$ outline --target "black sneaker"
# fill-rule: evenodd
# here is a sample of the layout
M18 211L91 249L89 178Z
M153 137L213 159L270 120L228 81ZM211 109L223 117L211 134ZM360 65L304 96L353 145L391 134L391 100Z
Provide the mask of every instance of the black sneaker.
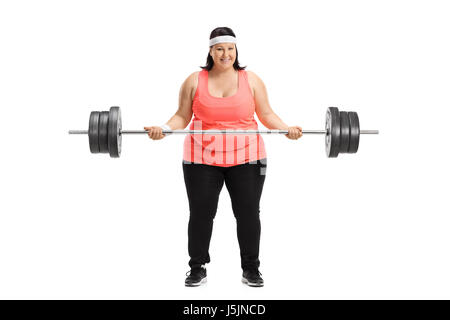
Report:
M206 268L203 266L199 267L192 268L189 272L186 273L187 278L185 280L185 286L190 287L194 287L199 286L207 282L207 275Z
M264 286L264 281L261 277L262 274L258 271L260 270L256 269L248 269L243 271L242 282L247 285L253 287L260 287Z

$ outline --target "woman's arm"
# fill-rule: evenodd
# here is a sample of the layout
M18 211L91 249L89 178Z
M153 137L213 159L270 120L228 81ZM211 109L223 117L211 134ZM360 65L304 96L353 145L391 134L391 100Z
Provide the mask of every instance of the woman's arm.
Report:
M181 87L179 94L179 107L177 111L169 120L166 124L172 128L172 130L184 129L190 123L192 116L192 101L194 92L193 91L196 86L197 77L198 72L194 72L185 80Z
M184 81L181 87L179 94L179 106L177 112L165 123L173 130L183 129L190 123L192 116L192 100L194 88L196 87L197 77L196 72L194 72ZM153 126L151 127L145 127L143 128L149 132L148 134L151 139L158 140L163 138L165 134L162 134L162 128L158 126Z
M256 109L255 111L260 121L263 125L269 129L289 130L288 138L293 139L297 139L302 136L301 127L297 126L290 127L281 120L278 116L272 109L269 103L267 91L264 83L254 72L249 71L247 72L250 78L251 77L254 88L254 94Z

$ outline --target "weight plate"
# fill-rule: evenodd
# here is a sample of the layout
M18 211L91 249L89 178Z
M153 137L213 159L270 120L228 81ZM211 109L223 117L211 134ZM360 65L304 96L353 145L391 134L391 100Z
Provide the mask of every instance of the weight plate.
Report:
M358 116L356 112L348 112L350 128L350 133L349 146L348 153L356 153L358 149L359 143L360 131L359 120Z
M120 157L121 149L121 113L119 107L111 107L109 112L108 129L108 147L110 156L115 158Z
M108 111L104 111L100 113L99 126L99 147L100 153L108 153L109 149L108 142L108 123L109 113Z
M340 153L348 153L350 134L350 127L348 113L344 111L341 111L340 114Z
M340 116L338 108L334 107L328 107L326 115L326 133L325 137L326 151L327 157L337 157L339 153L340 143Z
M98 141L99 135L99 124L100 112L94 111L90 113L89 121L88 136L89 140L89 144L91 153L98 153L100 152L99 147L99 139Z

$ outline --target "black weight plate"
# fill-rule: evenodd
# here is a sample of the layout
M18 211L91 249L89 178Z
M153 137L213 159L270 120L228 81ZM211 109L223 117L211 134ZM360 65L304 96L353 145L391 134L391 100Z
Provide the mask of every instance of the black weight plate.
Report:
M338 108L334 107L328 107L326 115L326 133L325 137L326 151L327 157L337 157L339 153L340 143L340 116Z
M108 123L109 113L108 111L104 111L100 113L99 126L99 147L100 153L108 153L109 149L108 142Z
M348 112L350 127L350 136L348 153L356 153L358 149L359 143L360 131L359 120L358 116L356 112Z
M350 127L348 113L344 111L341 111L340 114L340 153L348 153L349 144L350 136Z
M100 112L94 111L90 113L88 133L89 143L91 153L100 153L98 140L99 136L99 124Z
M120 157L121 149L121 113L119 107L111 107L109 112L108 131L108 147L110 156L115 158Z

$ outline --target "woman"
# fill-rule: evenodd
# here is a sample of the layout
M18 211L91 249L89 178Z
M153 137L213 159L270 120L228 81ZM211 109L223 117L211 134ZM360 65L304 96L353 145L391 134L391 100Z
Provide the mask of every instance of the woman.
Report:
M242 282L250 286L262 287L264 282L259 271L259 252L260 232L259 203L265 178L266 155L263 141L260 135L204 135L197 134L185 136L183 170L189 202L190 214L188 229L188 249L190 257L189 265L191 269L185 281L185 286L198 286L206 282L206 271L205 264L210 262L209 245L220 192L225 183L231 198L233 211L237 224L237 230L243 274ZM299 139L302 135L302 128L297 126L289 127L271 110L265 86L259 77L239 65L235 34L230 28L220 27L211 31L207 64L202 71L192 73L182 85L179 98L179 109L164 126L145 127L151 139L158 140L163 138L162 129L183 129L190 123L193 112L194 118L189 129L203 130L216 129L258 129L254 116L255 111L262 125L270 129L288 129L287 139Z

